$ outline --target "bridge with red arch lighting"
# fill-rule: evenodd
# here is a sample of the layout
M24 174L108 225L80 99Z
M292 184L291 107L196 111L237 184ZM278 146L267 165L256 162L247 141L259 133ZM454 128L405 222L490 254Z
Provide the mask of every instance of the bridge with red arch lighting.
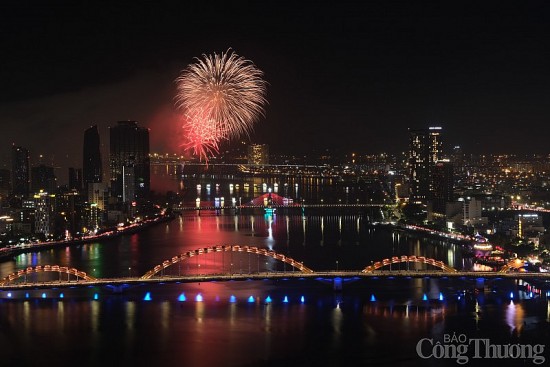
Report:
M430 265L438 268L446 272L450 272L453 273L458 271L443 262L433 259L420 256L402 256L398 257L387 258L377 262L375 262L370 266L365 267L363 270L364 273L371 273L386 266L390 266L394 264L406 263L407 265L410 263L417 263Z
M212 253L225 252L237 252L261 255L275 259L290 265L304 273L314 273L314 271L295 260L282 254L265 249L260 249L256 247L233 245L229 246L218 246L202 248L187 252L177 256L172 257L170 260L165 260L163 263L156 266L141 277L141 279L148 279L152 277L168 267L196 256Z
M0 281L0 286L6 285L20 278L25 278L29 275L36 273L41 273L50 272L62 274L67 274L68 276L73 275L77 278L81 279L88 282L92 282L97 280L96 278L89 275L85 272L78 270L78 269L55 265L48 265L40 266L28 267L12 273L7 276Z
M401 278L423 277L476 278L483 277L487 278L536 279L550 279L550 273L533 273L516 271L524 266L524 262L517 259L511 261L498 271L487 272L459 271L441 261L420 256L404 256L388 258L375 262L361 270L344 270L314 271L300 262L283 254L269 250L250 246L230 245L201 248L183 253L161 263L139 277L97 278L90 275L83 271L65 266L49 265L30 267L13 272L0 280L0 290L84 286L115 286L150 283L191 282L224 281L231 280L305 278L317 279L322 278ZM290 265L298 271L288 272L275 271L240 273L201 274L187 275L164 275L163 270L178 263L198 256L226 252L254 254L271 258ZM60 274L58 281L27 281L27 276L38 273L56 273ZM409 263L430 265L441 270L409 270ZM402 263L407 263L407 270L399 269L383 270L383 268ZM61 274L67 274L67 279L62 279ZM23 277L24 282L16 282ZM72 275L75 279L71 280Z

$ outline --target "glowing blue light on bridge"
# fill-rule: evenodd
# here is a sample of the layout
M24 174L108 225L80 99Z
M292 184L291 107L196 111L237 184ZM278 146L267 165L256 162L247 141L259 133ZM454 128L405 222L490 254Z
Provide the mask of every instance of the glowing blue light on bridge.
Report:
M203 297L200 293L196 295L195 300L197 302L203 302Z
M533 292L530 292L529 297L532 298L533 298Z
M179 303L180 302L182 302L186 301L186 297L184 293L181 293L178 298Z
M60 293L60 294L59 298L63 299L64 297L64 293Z
M151 295L151 293L150 292L146 292L146 293L143 299L145 301L150 301L152 300Z
M25 298L29 298L29 293L26 293Z
M305 303L305 298L302 294L300 301L301 303Z
M265 300L265 303L271 303L272 301L271 297L269 296L267 296Z
M44 298L46 298L46 293L42 293L41 297Z
M514 299L514 295L513 292L510 292L510 299Z
M235 303L236 301L236 297L233 295L231 295L229 301L231 303Z
M8 298L11 298L12 297L12 293L10 292L8 292L7 295Z
M442 293L440 292L439 296L439 300L442 301L444 300L444 297Z
M425 294L423 294L423 298L422 299L423 301L427 301L428 299L427 295Z
M285 296L283 300L283 303L288 303L289 301L287 296Z
M97 293L95 293L93 298L94 300L98 300L99 298Z
M375 294L371 294L370 300L371 302L375 302L376 300L375 296L373 295Z
M250 297L249 295L248 302L250 303L254 303L255 301L254 297L251 295Z

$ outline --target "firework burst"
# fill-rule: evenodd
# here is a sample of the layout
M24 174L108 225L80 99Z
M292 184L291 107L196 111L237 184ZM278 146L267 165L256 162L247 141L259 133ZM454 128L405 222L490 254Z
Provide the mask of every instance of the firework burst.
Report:
M197 58L195 62L187 67L176 80L178 92L176 98L177 107L187 116L183 127L187 134L186 138L188 142L184 146L193 147L194 152L201 158L207 159L208 154L217 152L218 144L225 139L229 140L237 138L244 134L248 135L252 130L253 125L264 113L266 82L262 79L263 73L250 61L229 50L225 53L209 55L203 55L202 59Z
M184 149L192 149L194 155L198 156L200 160L208 161L208 156L212 156L219 152L219 141L223 139L216 125L216 122L205 117L201 110L192 114L187 113L184 117L183 127L186 137L186 141L183 145Z

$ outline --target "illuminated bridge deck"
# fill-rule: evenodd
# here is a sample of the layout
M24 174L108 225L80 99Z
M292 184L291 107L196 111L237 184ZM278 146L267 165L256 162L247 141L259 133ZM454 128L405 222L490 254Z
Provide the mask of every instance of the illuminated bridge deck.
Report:
M92 280L38 282L24 283L14 283L0 286L0 290L4 291L13 290L40 289L105 286L118 287L122 286L152 284L178 283L217 282L234 281L261 280L306 279L332 279L336 278L373 279L399 279L418 278L463 279L467 280L480 278L491 279L526 279L550 280L550 273L507 272L509 273L459 271L455 272L437 271L376 271L369 273L358 271L326 271L309 273L297 272L271 272L244 274L219 274L172 276L159 276L146 279L138 277L114 278L104 278Z

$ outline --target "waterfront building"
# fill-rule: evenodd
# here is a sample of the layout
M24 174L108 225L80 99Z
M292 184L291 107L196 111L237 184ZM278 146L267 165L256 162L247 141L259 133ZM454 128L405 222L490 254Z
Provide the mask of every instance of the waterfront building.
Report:
M84 136L83 153L83 166L82 175L85 191L87 188L89 183L98 183L103 181L103 172L100 145L100 138L97 126L96 124L85 130Z
M130 200L124 194L125 179L129 178L124 175L125 171L130 172L129 167L132 167L134 177L132 182L128 181L127 185L132 186L136 201L145 199L149 196L150 186L149 134L148 128L139 127L137 122L133 121L119 121L116 126L110 128L110 175L112 192L119 202L125 202L125 199ZM129 187L127 192L130 192Z
M247 152L248 164L251 165L269 165L269 145L265 144L252 144L248 146Z
M441 131L441 127L430 127L427 129L409 129L410 140L409 149L409 168L410 190L409 201L413 203L421 203L425 204L431 197L433 190L433 185L432 176L436 162L440 160L442 152Z
M26 198L29 194L30 175L29 164L29 151L23 147L12 145L12 191L15 196Z
M71 234L67 237L72 237L76 234L82 232L82 221L84 198L77 190L74 189L56 194L56 216L60 219L61 225L65 228L61 228Z
M34 229L35 233L40 233L47 237L54 234L55 204L55 195L49 193L42 190L34 195L35 207L35 227Z
M437 215L445 216L446 208L446 203L453 201L453 189L454 185L453 164L448 160L439 160L435 165L433 169L432 182L433 187L431 199L433 212Z
M482 202L472 197L465 198L461 198L458 200L463 202L463 225L474 227L480 225L486 225L488 222L488 218L482 216Z

